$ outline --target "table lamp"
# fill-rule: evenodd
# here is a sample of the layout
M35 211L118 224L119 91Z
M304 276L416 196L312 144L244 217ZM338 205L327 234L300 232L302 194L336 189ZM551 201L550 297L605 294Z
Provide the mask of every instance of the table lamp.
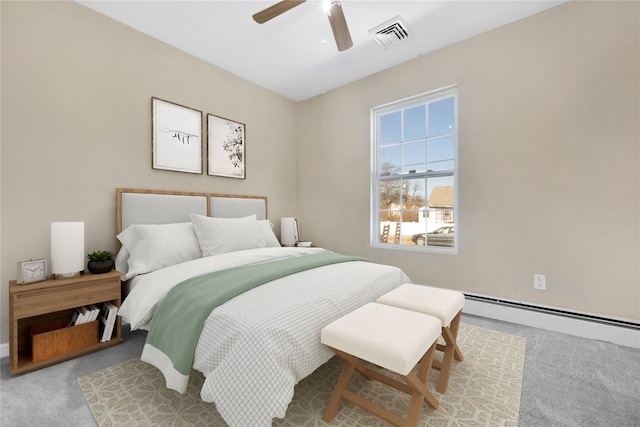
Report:
M66 277L74 277L84 270L85 259L84 236L84 222L51 222L51 261L52 273L55 278L59 276Z
M299 238L298 230L298 226L297 219L292 217L282 217L281 220L281 239L280 241L283 246L295 246L295 245Z

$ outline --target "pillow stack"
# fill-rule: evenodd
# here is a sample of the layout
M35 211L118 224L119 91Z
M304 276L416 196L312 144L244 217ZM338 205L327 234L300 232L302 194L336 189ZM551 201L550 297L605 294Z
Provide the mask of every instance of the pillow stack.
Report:
M138 275L148 273L162 268L200 258L243 250L268 247L280 247L280 243L273 232L273 224L268 220L257 220L255 215L242 218L213 218L191 213L192 222L152 225L132 225L116 236L123 245L116 258L116 268L123 273L122 280L128 280Z

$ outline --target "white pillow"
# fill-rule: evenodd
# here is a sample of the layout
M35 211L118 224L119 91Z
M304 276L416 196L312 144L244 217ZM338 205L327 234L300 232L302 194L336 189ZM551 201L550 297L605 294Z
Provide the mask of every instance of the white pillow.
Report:
M116 256L115 262L115 266L116 270L122 273L122 280L127 280L123 278L128 274L128 261L130 254L126 247L122 246L121 247Z
M127 262L128 270L121 280L127 280L139 275L173 265L202 257L200 246L191 223L181 223L154 225L134 225L121 232L117 237L129 253Z
M201 251L204 257L224 253L242 250L267 247L255 215L242 218L212 218L196 214L191 214L192 221L194 230L200 245Z
M258 222L263 239L265 241L266 247L281 247L281 245L273 231L273 225L270 220L258 220Z

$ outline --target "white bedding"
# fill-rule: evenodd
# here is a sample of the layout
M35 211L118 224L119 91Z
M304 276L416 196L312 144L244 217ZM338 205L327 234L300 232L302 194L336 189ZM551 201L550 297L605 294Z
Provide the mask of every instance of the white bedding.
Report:
M204 373L206 378L200 394L204 401L212 402L230 426L269 426L273 417L284 417L296 383L308 375L332 357L333 353L320 343L320 329L332 321L410 280L401 270L395 267L366 262L347 262L309 270L273 281L241 294L213 310L204 325L196 351L193 368ZM241 265L247 265L326 251L318 248L262 248L205 257L136 277L132 283L132 289L119 312L133 329L148 329L155 308L174 285L190 277Z

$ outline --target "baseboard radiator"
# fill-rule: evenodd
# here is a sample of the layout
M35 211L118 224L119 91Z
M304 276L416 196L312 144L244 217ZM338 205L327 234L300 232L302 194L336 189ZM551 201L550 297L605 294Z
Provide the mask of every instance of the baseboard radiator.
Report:
M465 313L551 330L592 339L596 339L635 348L640 348L640 322L630 319L611 317L524 302L474 294L465 293Z

